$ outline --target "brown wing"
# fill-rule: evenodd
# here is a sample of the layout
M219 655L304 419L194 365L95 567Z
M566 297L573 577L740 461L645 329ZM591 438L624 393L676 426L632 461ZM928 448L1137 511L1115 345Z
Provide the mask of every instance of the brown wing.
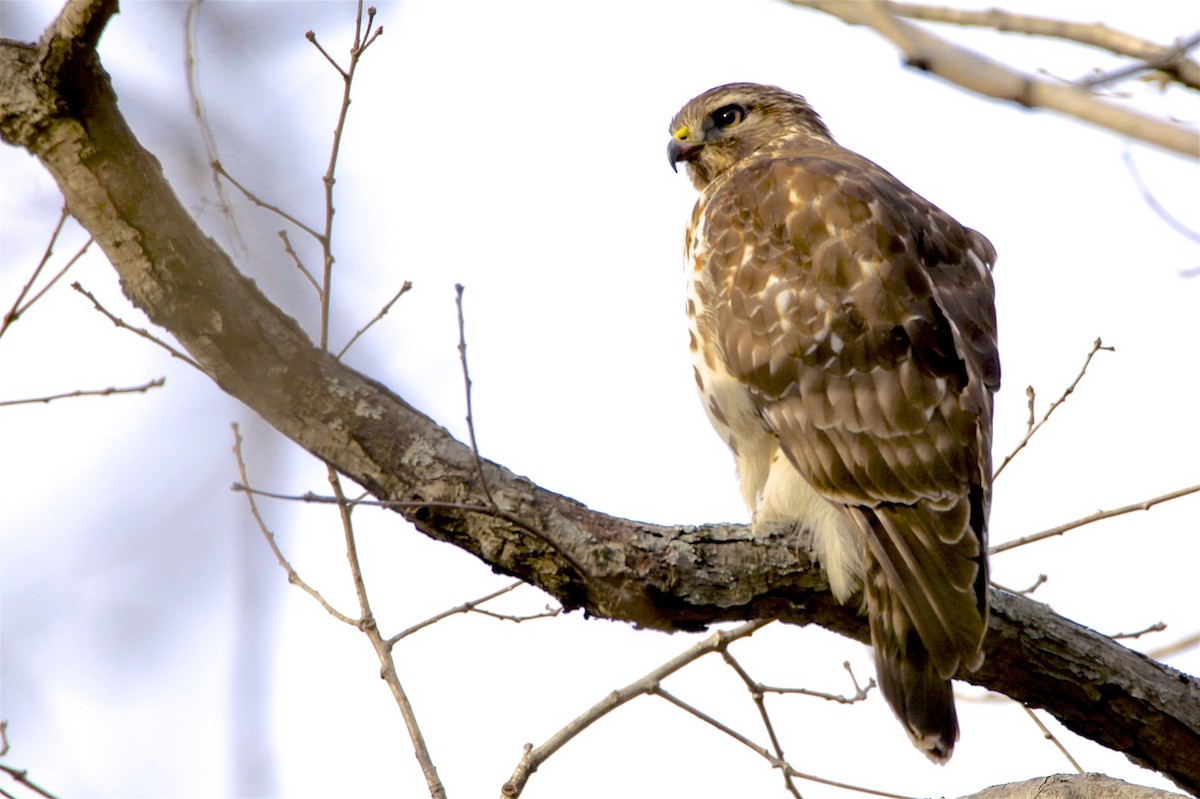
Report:
M832 145L821 150L758 159L739 169L709 198L710 229L738 230L738 236L710 237L708 268L723 274L726 294L713 321L730 371L747 385L792 463L822 496L850 507L864 536L865 589L882 689L919 744L936 759L946 758L958 733L948 681L962 663L976 668L987 618L986 522L990 491L991 396L1000 380L990 267L996 253L981 235L963 227L867 160Z

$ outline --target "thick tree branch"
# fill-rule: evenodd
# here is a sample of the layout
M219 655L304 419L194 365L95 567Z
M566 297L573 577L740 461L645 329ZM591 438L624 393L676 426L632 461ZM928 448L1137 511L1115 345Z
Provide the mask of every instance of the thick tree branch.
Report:
M97 27L114 9L106 0L71 0L51 31L77 30L74 47L52 32L39 46L0 41L0 135L38 157L58 182L71 212L94 235L114 266L129 299L178 339L211 378L292 440L385 500L403 502L400 512L425 534L468 550L498 570L540 587L571 609L660 629L696 629L723 620L779 618L797 624L817 624L862 641L868 637L865 620L831 598L819 573L787 533L754 537L742 526L662 527L603 515L485 460L481 465L495 510L487 501L471 450L382 385L348 368L315 346L298 324L273 305L188 215L168 186L156 159L141 147L119 113L113 89L92 48ZM1037 602L997 592L984 667L965 678L1050 712L1072 729L1170 777L1185 788L1200 792L1200 683L1052 613Z
M1154 118L1103 100L1092 93L1076 86L1051 82L1018 71L978 54L956 46L891 13L892 5L875 0L856 2L844 0L785 0L790 4L824 12L851 24L869 27L892 42L901 52L907 65L923 70L977 94L1015 103L1026 108L1046 108L1189 157L1200 156L1200 133L1193 128Z

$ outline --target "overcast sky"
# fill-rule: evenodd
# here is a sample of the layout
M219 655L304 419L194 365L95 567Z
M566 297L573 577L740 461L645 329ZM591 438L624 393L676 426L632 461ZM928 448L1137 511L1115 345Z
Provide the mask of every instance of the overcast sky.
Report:
M409 279L415 287L346 357L462 438L465 430L453 286L462 283L481 454L606 513L659 523L746 521L730 458L697 403L686 349L680 245L695 191L666 164L667 122L689 97L735 79L774 83L806 95L841 143L869 157L994 243L1004 382L995 410L996 462L1020 441L1028 417L1026 387L1035 386L1039 416L1075 377L1097 336L1117 351L1099 353L1077 391L996 483L991 529L994 544L1199 482L1196 343L1200 338L1200 247L1167 225L1140 194L1127 158L1163 208L1200 230L1196 162L1055 116L985 101L901 66L892 47L871 33L778 1L438 2L378 3L384 34L363 60L338 174L334 335L338 347ZM5 760L62 797L424 796L424 784L368 643L287 584L237 494L230 422L242 424L251 479L267 490L326 493L322 467L197 373L107 321L67 285L75 279L132 324L148 324L122 297L112 268L94 251L0 340L0 400L168 379L163 390L0 409L0 599L3 616L0 699L12 749ZM539 743L590 705L696 642L575 615L518 624L473 616L452 618L401 644L397 664L451 797L495 796L528 742ZM309 29L340 58L353 28L353 3L205 3L198 34L199 81L222 160L239 181L316 225L341 81L302 35ZM1105 634L1169 625L1129 645L1151 651L1199 629L1197 496L995 556L994 581L1018 589L1048 575L1034 597ZM996 783L1072 770L1015 703L961 685L962 739L949 766L934 768L912 748L880 697L849 707L796 697L775 701L772 712L793 766L825 777L913 795L956 796ZM185 89L183 4L125 1L99 47L134 132L159 159L186 205L274 299L315 333L318 306L275 237L281 221L238 201L236 245L221 214ZM757 756L657 699L640 698L564 747L529 783L526 798L784 796L779 777ZM380 627L393 632L507 583L469 555L422 537L392 513L359 512L360 550ZM0 149L0 304L6 311L38 261L62 204L54 183L25 153ZM733 650L762 682L852 693L843 660L863 682L873 673L868 649L823 631L772 626ZM263 511L299 572L345 613L355 611L334 512L269 502ZM1164 43L1193 32L1197 17L1177 2L1022 2L1004 7L1107 24ZM974 31L938 30L1027 70L1069 80L1120 62L1077 47ZM672 678L667 688L765 744L756 712L733 673L716 661L698 663ZM0 36L33 40L60 4L2 0ZM1167 788L1124 758L1062 733L1084 769ZM1123 85L1139 107L1196 121L1195 97ZM526 586L499 605L508 613L535 613L551 600ZM60 266L87 237L70 222L54 251ZM1196 648L1167 661L1191 674L1200 671ZM851 795L829 786L802 784L806 799ZM315 265L317 249L291 230L303 257Z

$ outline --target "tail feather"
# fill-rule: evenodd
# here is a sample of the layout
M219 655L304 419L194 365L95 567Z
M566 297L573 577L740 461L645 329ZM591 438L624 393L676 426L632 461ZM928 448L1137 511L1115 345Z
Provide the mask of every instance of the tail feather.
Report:
M917 747L938 764L950 758L959 733L950 679L963 667L974 670L983 661L982 642L987 624L986 566L983 529L976 529L976 491L941 511L922 504L914 506L895 505L858 509L864 535L864 593L880 689Z
M872 643L879 686L886 700L900 720L914 745L936 763L943 764L949 760L959 736L957 718L950 680L942 676L915 628L887 590L879 592L879 583L868 575L866 589Z

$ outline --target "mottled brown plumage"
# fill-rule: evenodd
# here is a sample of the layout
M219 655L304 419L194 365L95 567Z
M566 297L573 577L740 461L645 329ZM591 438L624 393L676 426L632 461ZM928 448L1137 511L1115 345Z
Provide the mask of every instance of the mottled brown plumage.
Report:
M774 87L734 83L707 91L684 106L671 122L671 166L683 161L700 194L684 244L689 274L688 307L696 380L711 422L735 455L743 496L756 524L798 523L812 533L815 550L840 601L863 589L881 689L917 746L938 763L948 759L959 734L949 680L962 668L978 668L987 621L986 527L990 498L992 397L1000 382L991 266L996 254L984 236L961 225L870 161L839 146L803 98Z

